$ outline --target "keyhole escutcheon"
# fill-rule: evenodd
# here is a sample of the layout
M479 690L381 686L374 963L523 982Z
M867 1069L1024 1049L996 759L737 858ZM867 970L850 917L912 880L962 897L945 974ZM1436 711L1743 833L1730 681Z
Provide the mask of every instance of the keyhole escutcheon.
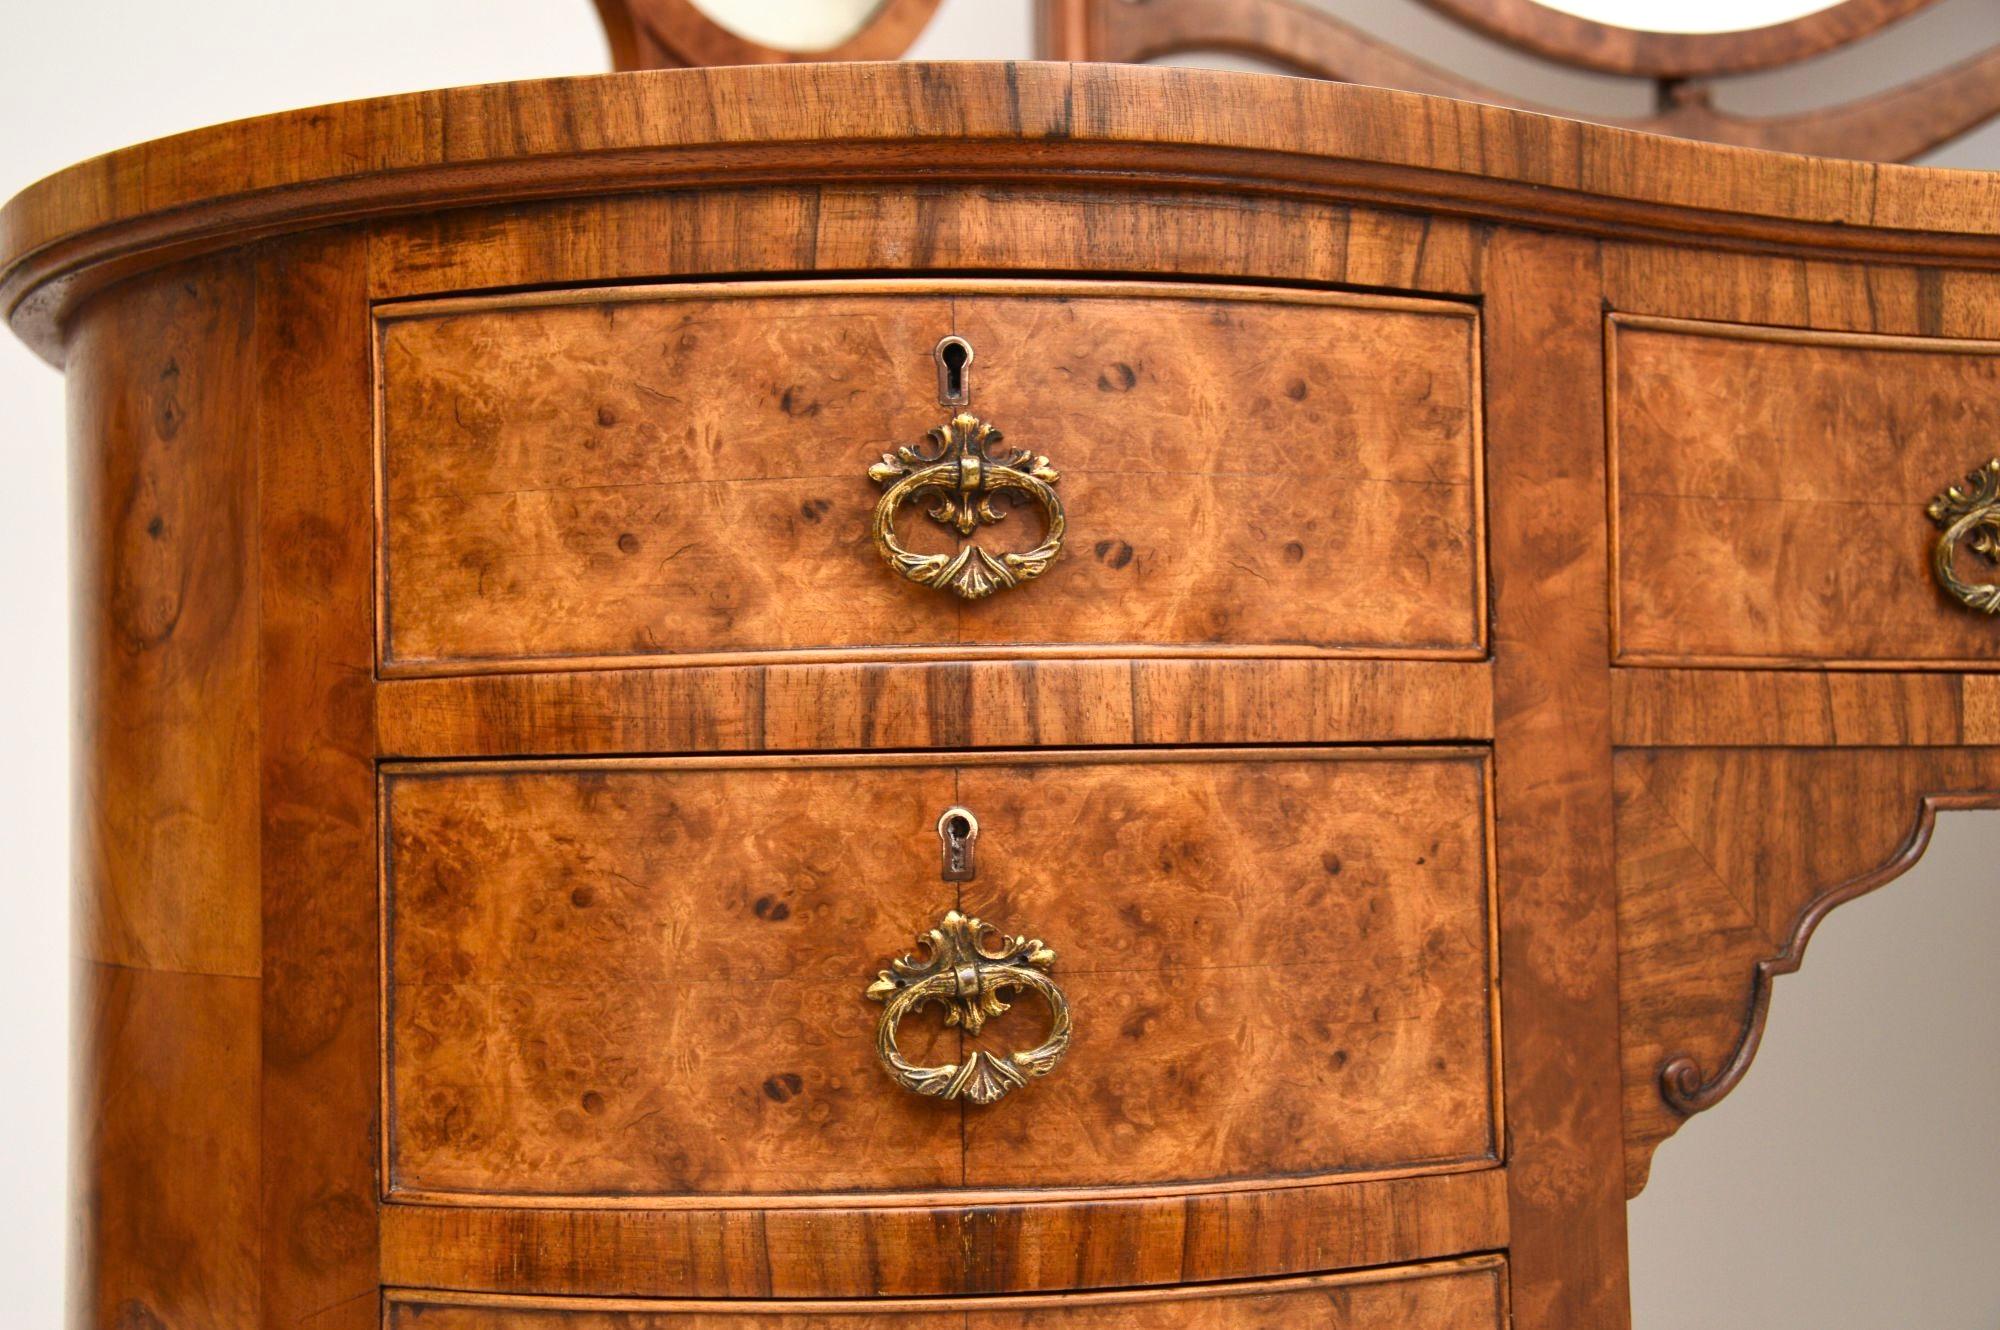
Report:
M961 882L973 880L976 875L974 851L979 829L976 817L967 809L955 806L946 810L939 818L937 828L941 843L941 876L944 881Z
M957 335L951 335L941 339L933 351L937 368L939 389L938 398L940 405L948 407L964 407L970 404L970 369L974 359L974 350L967 340Z

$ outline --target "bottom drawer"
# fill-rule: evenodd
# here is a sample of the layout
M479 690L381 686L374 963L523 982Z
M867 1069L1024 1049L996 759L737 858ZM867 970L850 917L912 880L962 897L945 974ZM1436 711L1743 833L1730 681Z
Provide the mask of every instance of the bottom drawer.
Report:
M1172 1330L1197 1325L1213 1330L1499 1330L1507 1324L1504 1262L1497 1256L1444 1263L1243 1284L1035 1297L837 1302L746 1303L527 1298L391 1291L385 1323L390 1330L754 1330L945 1330L1008 1330L1044 1326L1072 1330Z

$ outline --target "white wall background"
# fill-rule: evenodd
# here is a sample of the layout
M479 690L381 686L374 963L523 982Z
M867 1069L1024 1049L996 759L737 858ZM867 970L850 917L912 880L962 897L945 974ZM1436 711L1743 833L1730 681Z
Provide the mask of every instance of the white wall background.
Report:
M2000 1324L2000 1293L1987 1273L2000 1242L2000 993L2000 814L1948 816L1935 848L1911 876L1832 916L1802 974L1781 982L1764 1052L1744 1087L1660 1151L1652 1185L1633 1210L1633 1266L1639 1330L1722 1330L1798 1326L1832 1330L1991 1330ZM228 0L165 4L128 0L0 1L0 196L90 154L202 124L310 104L435 86L600 71L607 61L589 0L343 0L339 4ZM0 339L0 626L8 640L0 676L0 1061L0 1321L26 1328L60 1323L67 1081L67 589L62 397L59 376L9 339ZM1799 72L1742 81L1722 99L1746 110L1793 110L1884 84L1883 70L1936 67L2000 36L1996 0L1948 0L1863 49ZM1506 90L1601 113L1643 108L1643 93L1606 79L1554 73L1465 34L1407 0L1319 0L1356 23ZM1030 51L1028 0L949 0L913 55L931 58L1011 58ZM2000 127L1990 127L1935 156L1939 164L2000 167Z

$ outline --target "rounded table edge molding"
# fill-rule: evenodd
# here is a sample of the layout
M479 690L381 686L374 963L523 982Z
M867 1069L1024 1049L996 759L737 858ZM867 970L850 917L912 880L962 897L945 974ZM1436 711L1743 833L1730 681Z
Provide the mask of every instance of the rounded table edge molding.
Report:
M1256 190L1429 209L1584 233L1699 236L1706 242L1835 254L1893 253L1899 261L2000 267L2000 174L1813 159L1692 142L1501 108L1370 87L1220 71L1028 62L779 64L593 75L405 94L276 114L193 131L99 156L27 187L0 211L0 306L17 333L51 362L60 359L60 326L75 298L104 281L258 238L406 213L715 183L900 179L1057 183L1070 177L1101 185L1143 173L1149 184ZM952 144L946 159L909 151L921 144ZM1041 145L1065 142L1069 160L1053 164Z

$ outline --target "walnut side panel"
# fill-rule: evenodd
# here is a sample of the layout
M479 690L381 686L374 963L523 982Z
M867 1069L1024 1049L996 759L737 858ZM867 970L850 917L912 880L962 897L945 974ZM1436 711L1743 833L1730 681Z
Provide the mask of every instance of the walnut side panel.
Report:
M68 387L75 530L77 823L75 935L80 956L138 968L256 977L259 971L256 579L256 473L253 405L255 301L248 262L239 256L110 293L92 305L72 336Z
M1610 320L1618 657L1633 664L1732 664L1988 666L2000 660L2000 626L1952 602L1933 582L1929 556L1938 533L1925 514L1930 501L2000 452L2000 344L1860 336L1617 317Z
M75 1037L66 1313L71 1330L124 1330L133 1325L251 1327L260 1324L258 983L251 978L130 969L79 959L72 988Z
M70 1180L68 1323L77 1330L147 1325L255 1326L261 1317L259 1203L260 993L255 429L250 398L256 306L250 263L241 256L186 267L109 292L82 310L69 343L76 619L75 1072Z
M1001 1298L970 1301L773 1302L757 1306L624 1300L556 1300L392 1291L386 1330L768 1330L945 1330L1021 1330L1049 1325L1071 1330L1176 1330L1194 1323L1220 1330L1265 1330L1278 1326L1320 1330L1498 1330L1506 1324L1504 1265L1498 1257L1293 1280L1264 1281L1222 1288L1188 1288L1044 1298Z
M640 289L381 308L384 671L425 673L822 650L844 653L1159 650L1193 653L1481 655L1484 614L1474 317L1469 307L1263 290L1087 284L922 283ZM871 549L871 463L943 421L930 349L954 331L974 345L971 410L1056 465L1070 528L1062 557L1034 585L972 603L897 578ZM1024 511L971 539L989 550L1032 546L1038 519ZM901 539L919 548L950 548L949 534L906 507Z
M318 232L266 250L260 255L258 417L260 476L261 795L263 808L263 1268L266 1325L345 1330L379 1326L375 1141L379 1110L375 994L378 957L371 612L373 527L370 505L369 323L365 296L365 246L358 232Z
M1318 1176L1490 1167L1498 1150L1483 757L1471 750L1326 750L1316 753L1190 751L1174 754L768 759L390 768L385 784L389 998L387 1174L393 1196L497 1204L640 1204L965 1188L969 1197L1051 1188L1252 1186ZM868 979L952 907L1051 941L1079 1025L1075 1046L1057 1073L984 1110L923 1099L896 1088L876 1063ZM961 889L938 881L936 817L955 803L981 817L980 878ZM1040 1004L1026 1000L979 1037L995 1052L1036 1043ZM946 1037L930 1019L905 1023L910 1039ZM1333 979L1301 983L1338 958Z

